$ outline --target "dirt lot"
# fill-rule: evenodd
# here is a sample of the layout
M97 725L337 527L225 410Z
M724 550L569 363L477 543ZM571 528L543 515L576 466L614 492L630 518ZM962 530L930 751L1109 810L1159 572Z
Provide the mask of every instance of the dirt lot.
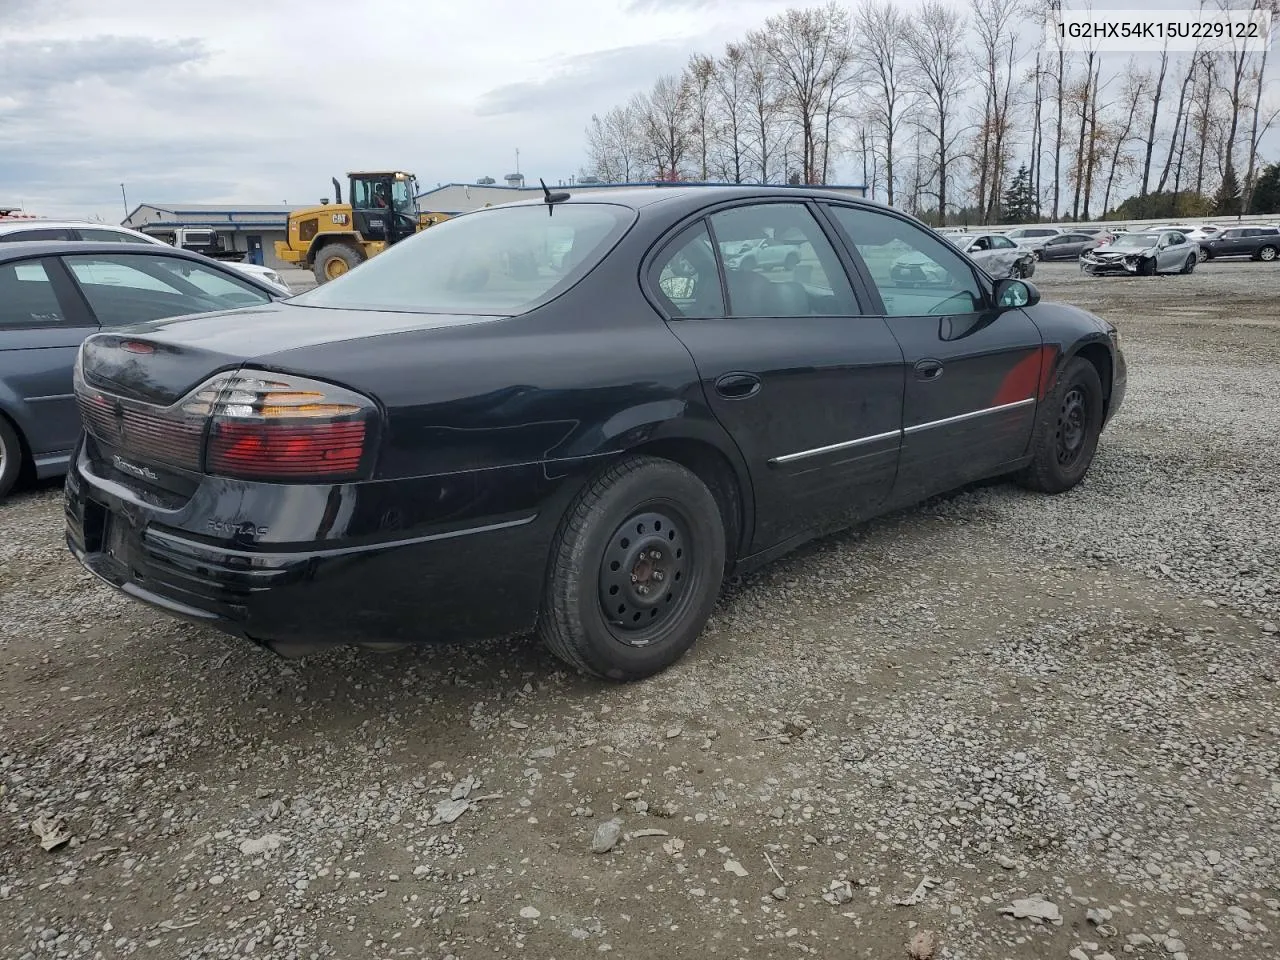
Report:
M983 485L820 543L730 588L692 655L659 679L620 689L569 674L531 641L383 654L344 652L290 663L127 602L81 573L61 547L60 485L48 484L0 503L0 955L4 957L530 957L905 957L908 940L936 938L939 958L1273 957L1280 948L1280 609L1275 452L1280 446L1280 275L1274 265L1212 262L1189 277L1080 279L1072 267L1043 266L1036 277L1045 294L1098 311L1120 324L1131 368L1130 395L1083 486L1050 500L1001 484ZM72 841L46 853L31 827L37 816L63 816ZM609 852L593 853L593 835L615 817L623 833Z

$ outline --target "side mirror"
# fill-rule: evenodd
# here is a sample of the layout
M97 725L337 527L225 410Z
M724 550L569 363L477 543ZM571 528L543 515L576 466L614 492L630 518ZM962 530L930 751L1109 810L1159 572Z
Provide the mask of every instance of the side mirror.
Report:
M1004 278L997 281L995 285L995 299L998 309L1004 310L1034 305L1040 301L1040 294L1037 288L1029 281L1021 279Z

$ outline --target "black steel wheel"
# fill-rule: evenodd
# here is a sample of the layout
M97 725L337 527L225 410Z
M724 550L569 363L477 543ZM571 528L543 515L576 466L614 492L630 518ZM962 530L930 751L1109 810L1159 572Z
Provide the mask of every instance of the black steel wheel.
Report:
M1064 397L1057 418L1055 437L1055 454L1059 465L1068 468L1076 463L1084 451L1088 422L1088 405L1084 388L1075 385Z
M587 483L566 512L553 543L538 631L553 653L584 672L606 679L628 681L652 676L681 658L700 634L714 606L724 573L726 556L725 527L716 498L698 476L678 463L654 457L631 456L611 466Z
M600 564L599 579L599 599L604 616L621 642L636 646L645 646L660 638L668 620L677 618L687 604L689 580L685 573L693 560L683 532L690 525L679 509L668 506L634 514L621 524L610 539Z
M1077 485L1082 480L1093 460L1104 419L1104 395L1098 371L1089 360L1079 357L1071 359L1059 373L1057 382L1038 407L1031 444L1032 461L1016 477L1019 483L1030 489L1052 494L1062 493Z

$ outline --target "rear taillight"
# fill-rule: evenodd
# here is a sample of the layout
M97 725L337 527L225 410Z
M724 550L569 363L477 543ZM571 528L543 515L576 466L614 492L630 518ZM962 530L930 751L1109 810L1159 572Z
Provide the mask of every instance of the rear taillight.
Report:
M253 480L302 480L315 482L357 479L367 475L377 409L372 400L345 388L299 376L241 371L218 375L188 395L179 406L185 415L209 419L204 468L206 473Z

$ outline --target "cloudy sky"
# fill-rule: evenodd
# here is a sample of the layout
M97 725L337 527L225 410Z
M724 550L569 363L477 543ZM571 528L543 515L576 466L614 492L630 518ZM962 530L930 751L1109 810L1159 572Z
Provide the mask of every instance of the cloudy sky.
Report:
M329 177L360 167L409 169L426 185L512 173L518 147L521 172L553 182L577 173L583 161L583 130L592 112L606 109L665 72L678 70L693 50L713 50L788 5L786 0L478 0L432 4L415 0L220 0L210 3L151 0L0 0L0 204L17 204L44 215L123 217L119 183L125 183L130 207L142 202L310 203L331 192Z
M131 208L141 202L312 203L331 192L330 177L358 168L407 168L425 185L512 173L519 152L521 173L553 183L580 172L588 118L649 87L660 73L679 71L693 50L715 52L788 6L815 5L821 0L473 0L440 3L405 0L0 0L0 202L49 216L123 218L121 182ZM1074 0L1066 6L1137 7L1131 0ZM859 179L861 162L847 157L834 179ZM1171 0L1161 8L1194 6L1193 0Z

